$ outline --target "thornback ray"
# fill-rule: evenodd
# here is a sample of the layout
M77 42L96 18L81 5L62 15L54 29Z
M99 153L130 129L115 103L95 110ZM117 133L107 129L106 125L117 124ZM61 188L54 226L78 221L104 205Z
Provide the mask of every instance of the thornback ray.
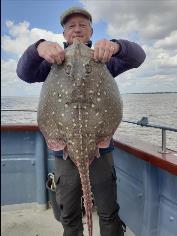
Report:
M65 51L65 59L62 65L53 64L50 72L42 87L38 107L37 117L39 128L43 135L49 148L55 151L63 150L64 159L70 158L74 162L78 169L80 176L87 222L89 235L92 236L92 198L91 185L89 175L89 166L95 157L99 157L99 148L105 148L109 146L112 137L121 122L122 116L122 101L117 84L112 76L106 67L106 65L93 60L93 51L85 45L76 40Z

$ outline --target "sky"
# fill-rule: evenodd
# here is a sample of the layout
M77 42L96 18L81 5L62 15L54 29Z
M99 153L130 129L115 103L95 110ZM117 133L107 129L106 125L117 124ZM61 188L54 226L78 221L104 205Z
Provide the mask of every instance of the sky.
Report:
M1 88L2 96L39 96L42 83L37 83L29 84L20 80L16 74L16 69L17 63L26 48L40 39L43 38L49 41L57 42L62 46L64 40L62 32L63 30L59 21L60 15L68 8L74 6L80 6L86 8L91 14L93 18L93 25L94 33L92 37L93 45L99 40L104 38L109 39L124 39L138 43L146 51L146 59L140 67L125 72L115 78L121 93L170 92L177 92L177 13L177 0L110 0L94 0L79 0L75 1L67 0L1 0L1 81Z

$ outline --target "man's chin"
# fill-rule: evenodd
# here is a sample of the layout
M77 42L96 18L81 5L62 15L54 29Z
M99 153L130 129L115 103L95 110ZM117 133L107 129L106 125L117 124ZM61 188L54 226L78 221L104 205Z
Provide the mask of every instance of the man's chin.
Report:
M85 43L84 39L81 37L74 37L73 40L73 42L76 38L79 42L84 43Z

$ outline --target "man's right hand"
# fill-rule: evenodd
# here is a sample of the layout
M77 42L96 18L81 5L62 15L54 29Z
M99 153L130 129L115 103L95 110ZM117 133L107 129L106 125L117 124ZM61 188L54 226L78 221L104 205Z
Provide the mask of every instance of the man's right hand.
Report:
M62 63L64 60L64 50L59 44L54 42L44 41L45 42L41 42L37 47L37 49L39 56L43 58L50 63L54 64L52 63L62 64Z

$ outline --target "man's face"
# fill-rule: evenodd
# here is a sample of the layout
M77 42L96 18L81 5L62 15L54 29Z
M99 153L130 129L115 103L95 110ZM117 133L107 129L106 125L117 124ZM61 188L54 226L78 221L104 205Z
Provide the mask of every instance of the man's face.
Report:
M89 41L89 40L92 35L92 29L90 23L90 21L81 15L77 14L73 15L67 20L67 21L64 26L64 32L63 34L66 40L69 44L72 44L74 39L75 38L80 39L78 40L82 43L85 43Z

